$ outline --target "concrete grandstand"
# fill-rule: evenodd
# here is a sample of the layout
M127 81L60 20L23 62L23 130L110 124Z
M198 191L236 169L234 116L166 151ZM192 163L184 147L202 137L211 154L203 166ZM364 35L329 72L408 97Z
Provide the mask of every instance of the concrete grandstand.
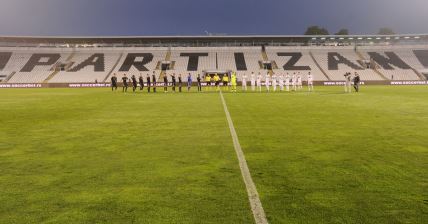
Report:
M5 83L106 83L113 74L142 75L155 73L160 80L164 74L191 74L195 76L207 72L227 72L236 71L238 75L254 73L270 74L275 73L282 74L299 72L303 74L313 73L315 81L343 81L343 74L347 72L359 72L363 81L389 81L393 80L414 81L426 81L428 76L428 35L398 35L394 36L223 36L179 37L15 37L0 37L0 82Z

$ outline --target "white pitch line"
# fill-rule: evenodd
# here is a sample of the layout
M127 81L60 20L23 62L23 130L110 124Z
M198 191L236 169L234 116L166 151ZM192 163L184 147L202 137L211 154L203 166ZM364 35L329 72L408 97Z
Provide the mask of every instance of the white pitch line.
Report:
M228 123L234 146L238 159L241 172L247 191L251 208L256 224L268 224L265 213L260 200L256 187L253 181L243 152L236 133L232 120L225 101L222 93L220 90L220 94L222 102Z

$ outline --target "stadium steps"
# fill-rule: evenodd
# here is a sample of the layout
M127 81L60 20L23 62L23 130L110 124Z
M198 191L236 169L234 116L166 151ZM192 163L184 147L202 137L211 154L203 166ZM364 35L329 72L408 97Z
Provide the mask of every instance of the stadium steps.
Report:
M166 74L166 72L165 71L161 71L159 75L158 82L162 80L163 80L163 79Z
M269 61L269 58L265 49L263 48L262 47L261 54L262 52L262 57L264 61ZM269 73L270 76L271 74L271 77L274 72L273 69L278 69L277 64L276 66L276 62L273 62L271 65L272 67L273 68L268 71ZM263 67L262 65L261 63L261 67Z
M54 76L60 72L60 70L57 70L57 69L49 75L43 82L44 83L48 83Z
M171 59L171 50L168 50L165 57L165 61L170 61Z
M10 75L10 74L6 75L1 75L0 78L0 83L6 83L8 78Z
M360 59L360 60L365 61L366 60L362 53L360 51L356 50L355 51L355 52Z
M74 48L73 49L73 50L71 54L69 55L65 61L67 62L71 61L74 56L76 52Z
M377 74L384 80L388 80L388 78L386 78L386 76L375 67L376 68L372 68L373 71ZM366 61L366 59L362 53L360 51L356 50L355 51L355 52L361 61Z
M162 63L158 63L159 68L161 71L160 75L159 76L158 81L162 81L161 80L163 81L163 79L166 74L166 72L161 70L160 65ZM169 48L165 56L165 58L164 60L166 61L170 61L171 59L171 51Z
M42 83L47 83L61 71L56 69L55 70L55 71L50 74ZM73 48L73 50L71 54L67 57L65 61L68 66L66 67L70 67L71 64L66 62L71 62L71 61L75 54L75 48Z
M12 77L15 73L16 74L15 70L14 72L13 72L6 77L3 81L3 83L7 83Z
M269 61L268 55L267 54L265 50L262 50L262 57L264 61Z
M0 75L0 83L4 82L2 81L8 76L4 75Z
M103 80L104 83L107 82L108 79L115 69L121 60L124 54L123 52L122 52L115 63L112 67L111 69Z
M316 60L312 52L309 52L310 57L311 57L315 64L323 74L326 78L327 80L331 81L331 79L327 74L325 71Z
M160 70L161 68L161 64L163 64L159 61L158 61L156 66L154 70Z
M418 71L412 67L411 66L412 71L421 79L419 80L427 80L427 78L422 74Z
M386 77L386 76L376 68L373 68L372 70L379 75L382 79L387 80L389 79L387 78Z

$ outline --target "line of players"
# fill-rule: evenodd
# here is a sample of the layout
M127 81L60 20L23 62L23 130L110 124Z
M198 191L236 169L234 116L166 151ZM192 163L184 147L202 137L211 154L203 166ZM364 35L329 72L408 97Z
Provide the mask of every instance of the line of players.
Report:
M267 74L263 77L260 73L256 76L253 71L249 77L245 74L242 75L242 87L243 91L247 91L247 83L249 79L252 91L256 91L262 92L262 80L267 90L269 93L271 86L273 91L277 91L278 87L280 91L295 91L302 90L303 86L302 75L299 73L293 73L293 75L289 75L289 72L285 75L282 74L278 75L275 72L271 75ZM313 75L309 72L307 75L307 83L309 91L314 91L313 80Z
M138 79L133 75L129 78L124 74L122 78L123 87L122 88L122 92L127 92L129 86L132 86L134 93L139 86L140 90L143 90L146 85L147 91L151 92L152 89L155 94L156 92L157 84L157 80L155 72L150 76L148 73L146 76L146 83L144 83L144 79L141 73ZM183 83L181 73L178 77L178 83L175 74L171 75L172 79L172 89L175 93L177 86L179 92L182 92ZM111 78L111 83L112 91L117 90L118 84L118 80L115 72ZM164 74L163 80L164 78L164 92L168 92L168 76ZM189 92L192 84L192 78L190 72L187 78L187 88ZM200 76L198 76L198 83L202 82ZM202 91L201 90L201 85L198 85L198 90Z
M285 75L276 75L274 72L271 76L268 72L264 77L259 71L257 77L253 71L249 77L245 74L242 75L242 90L247 91L247 85L249 80L252 92L257 90L260 92L262 91L262 81L263 81L268 93L272 85L273 91L285 91L297 91L303 89L302 75L294 73L291 77L288 73ZM124 74L122 78L123 87L122 91L127 93L128 86L132 86L134 93L139 86L142 91L146 85L148 93L153 87L153 92L156 92L157 80L155 72L150 76L146 74L146 83L144 83L144 79L142 73L138 79L133 75L132 75L130 79ZM231 87L231 91L236 93L237 79L236 72L232 72L230 80L228 74L224 74L221 78L217 73L212 76L207 74L204 80L209 90L213 84L218 92L220 89L220 85L221 81L225 90L229 90L229 84ZM181 74L178 75L178 83L175 73L170 75L171 77L172 91L175 92L177 86L179 92L182 92L183 83ZM309 72L307 76L308 91L314 91L313 82L313 75ZM117 90L118 82L116 74L111 77L111 83L112 91ZM168 83L169 85L168 74L163 76L164 85L163 83L164 92L168 92ZM193 81L190 72L187 76L187 91L190 91ZM202 79L199 73L197 76L197 82L198 92L202 92Z

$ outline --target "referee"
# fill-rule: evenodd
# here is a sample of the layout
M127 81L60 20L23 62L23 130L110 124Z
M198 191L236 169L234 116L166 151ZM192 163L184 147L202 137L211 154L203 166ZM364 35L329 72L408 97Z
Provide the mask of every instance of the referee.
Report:
M199 73L197 77L198 92L201 92L202 91L201 78Z
M149 74L147 74L146 77L147 85L148 93L150 93L151 86L151 82Z

